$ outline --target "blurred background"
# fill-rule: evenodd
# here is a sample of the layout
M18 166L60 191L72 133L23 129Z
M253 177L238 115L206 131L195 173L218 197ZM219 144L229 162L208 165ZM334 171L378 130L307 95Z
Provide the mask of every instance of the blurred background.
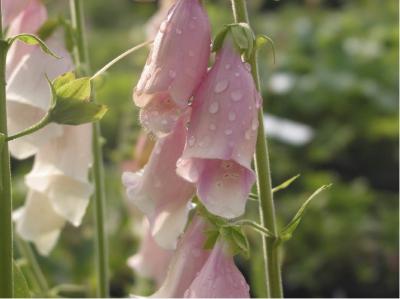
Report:
M322 184L334 183L332 187L312 202L293 238L285 244L282 254L284 288L286 297L399 297L399 253L398 84L398 35L398 0L355 0L249 0L251 21L256 33L266 34L275 41L276 61L274 65L271 48L263 50L260 59L264 102L270 134L269 139L274 186L299 173L301 177L289 188L276 194L277 215L281 228L287 223L307 197ZM127 209L120 178L121 170L133 156L139 130L138 113L131 100L131 94L148 54L145 48L112 67L98 87L97 99L111 108L101 123L105 142L107 186L107 225L110 238L111 296L118 297L134 293L144 295L152 293L154 285L131 270L126 264L127 258L138 250L138 240L133 230L134 218ZM111 1L85 0L89 44L93 71L97 69L125 50L146 40L144 24L156 12L157 4L153 1L115 0ZM66 294L70 296L93 296L94 278L92 210L89 209L81 228L66 227L57 246L48 258L39 258L50 284L69 283L83 285L84 291ZM250 231L252 259L248 260L238 257L237 262L251 286L253 297L264 297L259 238ZM233 21L228 0L205 1L215 34L222 25ZM22 176L30 170L33 161L13 162L13 170L16 177L14 189L16 205L23 203L25 192ZM48 1L51 15L68 14L68 1ZM247 216L256 219L256 208L249 204Z

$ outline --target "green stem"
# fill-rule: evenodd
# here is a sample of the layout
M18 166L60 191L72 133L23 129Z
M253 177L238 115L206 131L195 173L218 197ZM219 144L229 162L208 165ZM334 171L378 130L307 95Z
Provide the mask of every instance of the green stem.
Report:
M0 235L1 239L0 244L0 297L2 298L13 297L13 245L12 222L12 193L11 182L10 159L9 151L7 142L5 142L0 147ZM4 40L2 24L1 3L0 4L0 133L7 137L7 122L6 99L6 81L5 77L6 67L6 58L8 47L8 43Z
M33 276L35 280L35 282L38 287L41 296L46 297L48 296L49 292L49 287L46 279L41 269L33 251L30 245L25 241L18 237L15 237L16 241L17 247L20 253L26 260L32 271L34 275Z
M104 298L109 297L108 270L108 246L105 228L105 201L104 170L101 143L101 135L99 121L93 124L93 137L92 141L93 161L93 177L95 186L94 215L96 234L96 247L97 287L97 296ZM84 75L89 75L90 71L89 64L89 60L85 37L82 0L70 0L70 8L72 21L77 40L77 44L75 50L75 59L77 63L78 70Z
M11 141L18 138L31 134L39 130L49 124L50 120L50 115L48 114L46 114L39 122L24 130L20 132L6 138L6 141Z
M263 122L263 109L261 108L258 115L259 125L255 157L255 165L257 176L257 185L260 202L260 224L268 229L274 236L278 236L273 196L268 148ZM274 298L282 298L283 294L279 256L279 248L276 239L270 238L263 236L263 245L264 261L266 266L267 296ZM232 4L235 22L242 22L249 23L246 2L245 0L232 0ZM260 78L258 70L257 55L257 51L255 51L250 62L252 70L252 74L257 88L260 92Z

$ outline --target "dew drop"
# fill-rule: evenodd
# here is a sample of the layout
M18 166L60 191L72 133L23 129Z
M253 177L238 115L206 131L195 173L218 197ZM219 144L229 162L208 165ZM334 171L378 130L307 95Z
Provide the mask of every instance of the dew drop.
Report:
M225 67L226 71L227 70L231 68L231 65L230 64L226 64Z
M213 102L209 107L209 112L212 114L214 114L218 112L219 108L219 104L217 102Z
M252 121L252 125L251 126L252 130L257 130L258 126L258 122L257 118L254 118Z
M177 30L175 30L178 35L181 35L182 34L182 30L178 28L175 29Z
M235 72L235 76L238 77L240 76L240 73L239 72Z
M194 57L195 55L195 53L191 50L189 50L188 54L190 57Z
M163 22L162 22L159 29L161 33L167 32L166 31L168 23L165 21Z
M226 129L228 130L225 130L225 134L229 136L230 135L234 132L230 129Z
M193 136L191 136L188 141L189 145L189 146L193 146L195 143L195 137Z
M212 131L216 130L216 125L212 123L209 125L209 129Z
M228 88L229 82L228 80L222 80L218 82L215 86L214 90L216 93L220 93L224 91Z
M229 112L228 118L230 121L234 121L236 118L236 114L233 112Z
M245 67L250 73L251 69L251 65L249 63L245 63Z
M243 94L240 90L236 90L236 91L231 92L231 97L234 102L240 101L242 99L243 95Z
M250 140L251 138L251 132L252 131L248 130L245 132L245 138L246 140Z
M176 72L174 70L170 70L168 74L169 74L170 78L175 78L176 76Z

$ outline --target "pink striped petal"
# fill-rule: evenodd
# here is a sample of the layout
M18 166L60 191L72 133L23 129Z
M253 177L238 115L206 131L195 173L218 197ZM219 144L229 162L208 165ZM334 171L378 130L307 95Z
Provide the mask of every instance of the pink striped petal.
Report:
M185 293L185 298L250 298L249 287L241 272L239 271L234 263L233 257L229 252L229 248L219 240L216 244L210 256L198 275Z
M228 39L217 57L216 62L195 94L192 109L192 114L188 131L188 137L182 157L178 163L178 174L191 182L197 183L198 194L205 205L210 211L220 216L228 218L238 217L243 214L248 193L255 180L254 174L251 168L251 161L254 153L258 126L257 113L260 106L260 97L248 68Z

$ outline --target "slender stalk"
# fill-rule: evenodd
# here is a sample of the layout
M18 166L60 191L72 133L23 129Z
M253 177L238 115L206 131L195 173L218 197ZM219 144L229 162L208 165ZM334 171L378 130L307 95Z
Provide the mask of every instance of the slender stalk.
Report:
M7 142L5 142L0 148L0 235L1 239L0 244L0 297L2 298L13 297L13 246L12 223L12 197L11 182L10 159L9 151ZM6 81L5 77L6 65L6 58L8 45L4 39L2 24L1 3L0 4L0 133L7 137L7 123L6 100Z
M24 130L20 132L15 134L16 135L8 136L6 139L6 141L11 141L18 138L31 134L39 130L49 124L50 120L50 115L48 114L46 114L39 122Z
M100 139L101 135L99 123L93 123L93 137L92 141L93 161L93 177L95 186L94 217L96 232L96 247L97 287L97 296L104 298L109 297L108 272L108 246L105 228L105 201L104 170L101 143ZM77 44L75 50L75 57L78 69L84 75L88 75L90 72L88 52L85 38L83 6L82 0L70 0L70 8L72 21L77 40Z
M255 165L257 176L257 185L260 202L260 224L269 230L274 236L278 235L273 197L268 147L263 123L263 109L259 109L258 120L259 118L259 125L255 157ZM283 293L280 266L278 244L275 238L270 238L263 235L263 243L264 261L266 266L267 296L274 298L283 298ZM249 23L246 2L245 0L232 0L232 4L235 22L242 22ZM258 70L257 55L257 51L255 51L250 62L252 69L252 74L257 88L260 92L260 78Z
M20 253L26 260L29 266L33 273L33 276L35 280L35 283L37 286L41 296L46 297L48 296L49 292L49 287L46 279L41 269L33 251L30 244L18 237L15 237L16 241L17 247Z

